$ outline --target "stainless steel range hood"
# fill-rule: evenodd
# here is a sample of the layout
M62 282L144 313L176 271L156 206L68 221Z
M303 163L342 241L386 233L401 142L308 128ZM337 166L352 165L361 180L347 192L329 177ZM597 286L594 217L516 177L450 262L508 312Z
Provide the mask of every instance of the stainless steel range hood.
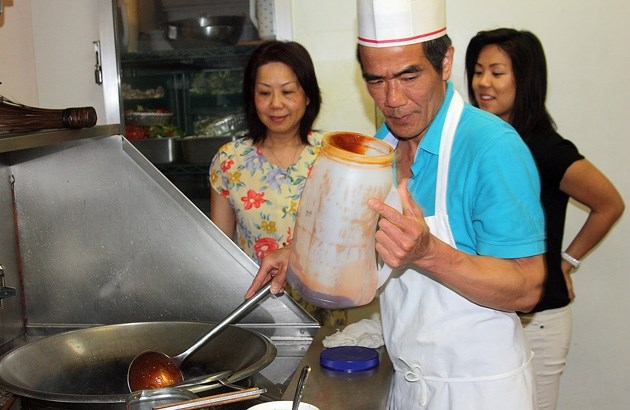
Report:
M16 296L3 298L0 313L0 354L35 337L66 330L105 324L154 321L194 321L217 322L238 306L258 267L167 179L123 137L118 134L118 126L101 126L86 130L52 131L0 137L0 264L4 266L6 286L16 287ZM278 348L278 357L267 370L266 376L275 383L287 382L319 328L318 323L287 296L268 297L240 322L242 326L259 331L269 337Z

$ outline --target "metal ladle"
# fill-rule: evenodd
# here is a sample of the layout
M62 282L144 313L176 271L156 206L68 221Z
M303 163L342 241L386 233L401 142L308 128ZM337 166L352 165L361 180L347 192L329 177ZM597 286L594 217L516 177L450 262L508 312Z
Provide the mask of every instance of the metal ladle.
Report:
M186 350L176 356L171 357L161 352L151 351L146 351L139 354L130 363L127 374L127 383L131 392L166 387L183 381L184 377L180 367L186 359L218 334L229 325L235 322L248 312L250 308L270 294L271 283L269 283L240 305L224 319Z

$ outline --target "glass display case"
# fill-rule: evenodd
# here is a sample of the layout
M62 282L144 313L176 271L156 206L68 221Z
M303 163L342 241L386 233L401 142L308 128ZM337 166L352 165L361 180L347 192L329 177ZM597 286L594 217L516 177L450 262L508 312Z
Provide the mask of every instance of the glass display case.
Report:
M242 107L242 86L243 70L251 53L261 40L248 15L250 1L227 2L215 0L211 2L184 1L156 3L139 0L118 0L115 5L120 83L120 109L124 135L140 151L204 212L209 212L209 197L208 166L220 146L232 139L247 132Z
M132 0L112 0L113 8L119 78L119 94L120 120L124 135L185 194L204 212L209 211L208 166L218 148L230 140L247 132L242 107L242 86L243 70L252 52L262 40L279 39L286 40L291 38L290 0Z
M120 59L122 116L125 136L204 212L209 212L209 195L208 166L217 149L229 140L245 133L246 129L242 107L242 87L243 69L256 44L203 48L122 53Z
M199 49L195 49L122 53L120 59L122 106L126 127L134 130L134 125L141 127L145 137L209 135L211 121L242 113L242 86L243 68L255 46L250 44ZM168 113L173 115L164 119L147 117L148 122L142 123L146 118L136 118L132 114L143 113ZM129 139L136 139L134 135L128 135ZM141 132L137 131L138 136L142 136Z

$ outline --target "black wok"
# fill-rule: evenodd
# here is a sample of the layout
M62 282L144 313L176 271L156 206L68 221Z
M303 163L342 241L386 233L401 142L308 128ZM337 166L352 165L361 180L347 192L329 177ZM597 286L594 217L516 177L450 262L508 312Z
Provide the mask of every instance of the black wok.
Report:
M129 393L126 376L128 367L132 359L139 353L146 350L155 350L171 354L176 354L189 346L210 330L215 324L192 322L147 322L93 327L69 332L36 340L9 352L0 361L0 385L6 390L17 395L49 403L53 409L56 403L63 403L59 408L125 409L125 400ZM230 325L187 360L182 369L186 378L223 370L234 371L225 382L232 383L240 381L260 371L273 361L277 352L275 346L265 336L254 331Z

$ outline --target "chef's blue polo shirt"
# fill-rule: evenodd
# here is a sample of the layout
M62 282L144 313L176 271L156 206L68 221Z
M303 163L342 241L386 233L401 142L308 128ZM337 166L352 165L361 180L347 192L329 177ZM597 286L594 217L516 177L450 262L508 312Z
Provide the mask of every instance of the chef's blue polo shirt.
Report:
M451 230L458 249L467 253L507 258L525 257L545 253L544 216L540 201L540 181L536 166L530 152L518 134L510 125L494 115L465 103L454 138L448 175L447 208ZM452 84L449 80L444 103L427 130L416 153L408 188L415 201L420 205L425 217L434 215L438 157L442 131L448 107L454 93ZM396 141L384 123L375 136L395 145Z

